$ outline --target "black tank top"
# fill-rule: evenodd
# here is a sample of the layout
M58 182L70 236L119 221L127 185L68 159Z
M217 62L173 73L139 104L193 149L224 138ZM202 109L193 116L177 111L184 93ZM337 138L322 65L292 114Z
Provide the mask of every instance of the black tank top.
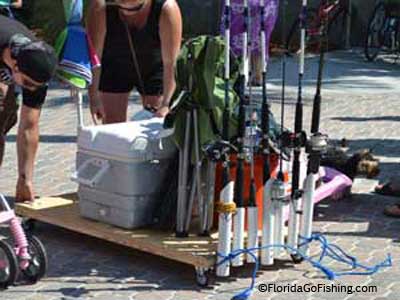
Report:
M130 30L140 70L142 77L145 77L154 70L159 68L162 64L161 47L161 42L159 34L159 21L162 8L166 0L152 0L150 11L146 23L143 28L137 29L130 28ZM131 54L125 26L119 15L118 7L112 6L106 6L106 23L107 29L102 59L111 62L119 62L127 64L132 64L133 69L132 56ZM132 72L135 72L134 68Z

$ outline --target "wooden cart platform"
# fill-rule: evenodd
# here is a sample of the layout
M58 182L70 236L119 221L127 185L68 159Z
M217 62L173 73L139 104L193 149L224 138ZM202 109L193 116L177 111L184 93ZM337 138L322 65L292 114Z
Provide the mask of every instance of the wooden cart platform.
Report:
M210 269L215 265L216 260L217 238L215 234L210 237L199 237L195 235L191 235L187 238L176 238L174 232L166 232L150 229L127 230L98 222L83 218L79 214L79 210L76 193L53 197L46 197L38 199L32 204L16 204L15 208L17 215L61 227L69 230L94 237L142 251L194 266L198 270L206 271Z

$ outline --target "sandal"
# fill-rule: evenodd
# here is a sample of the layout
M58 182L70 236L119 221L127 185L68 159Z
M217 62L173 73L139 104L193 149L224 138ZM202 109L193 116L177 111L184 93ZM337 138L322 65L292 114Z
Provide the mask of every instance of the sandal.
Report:
M395 218L400 218L400 203L397 204L385 207L384 212L383 210L384 215Z
M392 188L392 186L391 182L387 182L389 183L384 183L386 184L376 186L374 192L381 195L390 196L400 197L400 190L396 190Z

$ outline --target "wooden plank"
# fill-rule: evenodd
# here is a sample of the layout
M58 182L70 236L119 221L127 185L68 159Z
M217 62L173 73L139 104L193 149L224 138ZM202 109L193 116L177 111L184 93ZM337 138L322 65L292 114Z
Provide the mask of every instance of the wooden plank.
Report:
M33 211L42 211L46 209L52 209L50 208L60 207L68 205L73 204L74 201L76 201L75 196L77 194L68 194L64 196L59 196L48 198L40 198L35 200L33 204L27 203L17 203L16 205L16 209L19 213L24 214L28 214L32 212Z
M200 237L192 235L184 239L177 239L174 235L174 233L151 229L126 230L121 228L86 219L80 216L78 204L76 201L76 194L71 194L54 197L46 197L38 199L32 204L16 204L15 209L17 214L26 217L68 229L77 232L112 242L152 254L164 257L198 267L211 268L215 263L215 255L217 247L217 239L215 236L211 237Z

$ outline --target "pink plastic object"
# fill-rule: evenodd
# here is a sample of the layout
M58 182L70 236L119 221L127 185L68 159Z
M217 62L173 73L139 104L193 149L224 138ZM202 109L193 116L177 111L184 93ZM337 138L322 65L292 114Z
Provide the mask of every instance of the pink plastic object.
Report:
M316 203L328 197L333 197L338 194L342 194L345 190L352 186L352 180L348 177L340 172L334 169L328 167L324 167L325 175L321 178L324 182L316 191L314 202Z
M343 193L347 188L351 187L353 182L350 178L338 171L332 168L326 167L321 167L320 174L319 174L322 179L324 183L316 189L314 198L313 200L314 204L319 202L329 197L335 198L335 195L339 195ZM287 222L289 215L289 208L287 205L284 209L284 218Z
M13 210L9 210L11 211L4 211L0 212L0 224L9 222L11 219L15 217L15 214Z
M7 201L4 196L0 192L0 204L4 210L0 212L0 223L9 223L10 230L15 242L15 251L16 255L20 258L20 267L25 270L29 265L30 256L28 250L29 245L25 233L19 220L16 216L14 212L10 207Z
M30 254L29 256L28 249L28 245L29 245L24 231L19 220L15 216L10 222L10 231L11 231L16 244L16 251L18 256L22 259L21 264L21 268L26 268L29 264Z

